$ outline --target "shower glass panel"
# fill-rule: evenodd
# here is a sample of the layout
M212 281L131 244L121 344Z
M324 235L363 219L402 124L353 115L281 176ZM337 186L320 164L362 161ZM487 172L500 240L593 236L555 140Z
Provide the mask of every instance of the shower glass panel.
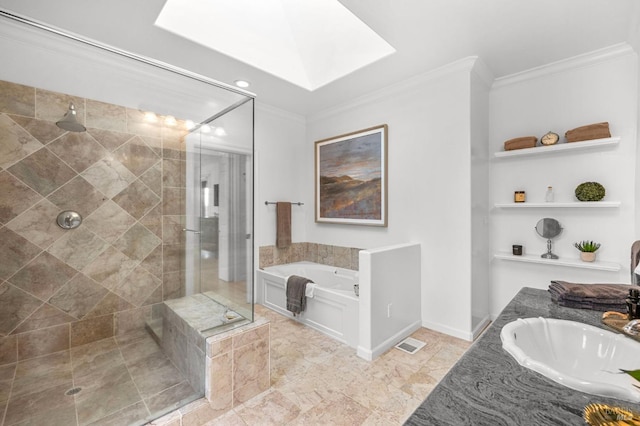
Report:
M0 392L0 424L84 425L95 424L142 425L205 395L205 337L253 320L252 267L252 214L253 95L194 74L56 30L0 10L0 55L6 59L0 69L0 322L0 371L6 392ZM56 224L57 215L70 209L83 217L76 229L64 229ZM75 132L55 125L66 115L72 102L82 132ZM197 318L215 318L218 323L199 326Z
M209 120L186 138L186 177L185 260L186 294L201 294L210 299L206 302L211 308L206 316L198 321L197 329L206 336L253 321L253 265L252 261L253 185L253 128L246 123L253 123L253 100L248 100ZM213 310L217 315L210 315Z

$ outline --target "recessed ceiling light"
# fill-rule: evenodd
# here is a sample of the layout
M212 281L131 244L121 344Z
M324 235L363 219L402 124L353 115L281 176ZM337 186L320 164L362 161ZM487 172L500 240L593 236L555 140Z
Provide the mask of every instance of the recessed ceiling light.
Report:
M156 114L153 112L146 112L145 111L144 116L145 121L152 123L154 123L158 122L158 118Z
M248 81L242 80L235 80L234 82L236 86L242 88L246 88L250 86L250 84Z
M167 116L166 116L164 121L167 126L173 126L177 125L177 121L175 117L170 115L169 115Z

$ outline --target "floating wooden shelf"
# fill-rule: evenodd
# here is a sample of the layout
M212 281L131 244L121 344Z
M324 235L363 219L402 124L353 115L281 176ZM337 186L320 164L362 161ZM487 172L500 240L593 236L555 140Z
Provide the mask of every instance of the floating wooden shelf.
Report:
M507 252L502 252L494 254L494 258L500 260L540 264L569 267L598 270L617 272L622 267L618 263L598 261L592 262L584 262L578 259L563 258L557 259L549 259L541 258L540 255L525 255L517 256Z
M531 202L517 203L513 202L509 203L497 203L493 206L497 208L514 208L518 209L535 208L616 208L620 207L621 203L620 201L610 201L588 202L581 202L578 201L574 202Z
M494 154L496 158L517 157L523 156L540 155L555 153L566 151L575 151L593 149L615 145L617 145L620 141L620 137L612 137L610 138L600 139L585 141L560 143L548 146L540 146L508 151L501 151Z

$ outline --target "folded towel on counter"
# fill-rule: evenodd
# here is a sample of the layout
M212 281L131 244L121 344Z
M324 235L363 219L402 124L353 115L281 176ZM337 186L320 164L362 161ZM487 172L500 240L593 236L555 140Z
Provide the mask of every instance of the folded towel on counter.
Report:
M602 311L614 310L615 311L626 312L626 298L631 287L626 284L589 284L573 283L557 280L551 282L548 290L552 297L552 301L561 306Z
M285 291L286 295L286 307L288 311L292 312L294 316L300 313L306 309L306 287L308 283L312 283L313 281L307 278L295 275L292 275L287 278Z
M623 313L626 313L628 309L626 304L605 304L586 302L579 302L564 300L553 300L557 305L570 308L579 309L584 309L598 311L602 312L615 311Z
M598 284L600 283L592 284L573 283L557 280L553 280L548 290L555 292L563 298L568 300L579 301L588 300L603 303L613 303L624 302L631 286L627 284Z

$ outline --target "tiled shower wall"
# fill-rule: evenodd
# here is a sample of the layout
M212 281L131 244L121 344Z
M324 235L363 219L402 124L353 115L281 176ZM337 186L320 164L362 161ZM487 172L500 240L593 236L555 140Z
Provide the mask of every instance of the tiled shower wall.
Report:
M0 365L62 350L143 327L155 303L184 295L183 249L184 195L184 123L171 127L146 121L142 111L11 83L0 81ZM79 119L89 129L81 134L62 131L54 124L66 113L70 100L75 104ZM85 219L76 230L63 230L56 225L56 216L63 210L77 210Z
M326 265L354 270L359 270L359 248L337 246L305 242L293 243L287 248L278 248L275 246L261 246L259 249L259 262L260 268L302 261L308 261Z

